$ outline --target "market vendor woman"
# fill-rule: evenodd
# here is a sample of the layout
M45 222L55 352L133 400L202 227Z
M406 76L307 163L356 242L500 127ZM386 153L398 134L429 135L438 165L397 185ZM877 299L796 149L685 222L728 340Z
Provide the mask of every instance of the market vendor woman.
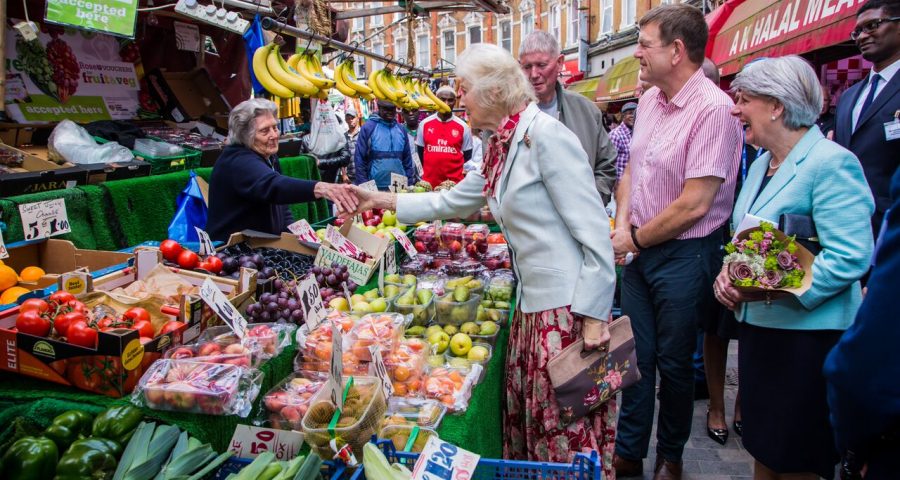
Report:
M356 207L356 200L350 186L292 178L281 174L277 157L279 134L276 117L276 105L268 100L256 98L245 101L235 107L229 117L229 133L226 147L214 166L210 183L208 221L206 230L212 239L226 241L232 233L248 229L275 234L283 233L293 220L288 208L289 204L313 201L320 198L328 198L342 211L353 211Z

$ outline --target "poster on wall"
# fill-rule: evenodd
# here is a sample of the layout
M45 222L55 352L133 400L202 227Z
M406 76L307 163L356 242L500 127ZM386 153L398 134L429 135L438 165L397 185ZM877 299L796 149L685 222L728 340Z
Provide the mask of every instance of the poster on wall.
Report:
M58 24L72 26L89 30L104 32L129 38L134 38L134 34L137 14L138 0L47 0L46 6L45 21Z
M7 83L12 88L7 88L5 98L7 114L18 123L35 123L57 121L64 119L80 122L114 119L133 119L138 114L140 86L135 69L134 44L124 45L116 37L89 31L49 26L40 32L37 40L28 43L11 28L6 33Z

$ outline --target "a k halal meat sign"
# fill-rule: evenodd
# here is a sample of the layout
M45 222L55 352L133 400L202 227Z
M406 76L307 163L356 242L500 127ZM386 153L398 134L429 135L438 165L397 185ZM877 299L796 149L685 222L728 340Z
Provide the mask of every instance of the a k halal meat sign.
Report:
M790 39L811 31L846 20L854 14L865 0L784 0L775 2L722 31L715 40L713 56L717 64L721 64L730 59L754 52L771 45L782 43ZM828 35L838 35L843 38L834 40L847 40L850 27L822 33ZM751 7L759 2L752 0L739 7L731 15L749 14L751 12L741 12L742 7Z

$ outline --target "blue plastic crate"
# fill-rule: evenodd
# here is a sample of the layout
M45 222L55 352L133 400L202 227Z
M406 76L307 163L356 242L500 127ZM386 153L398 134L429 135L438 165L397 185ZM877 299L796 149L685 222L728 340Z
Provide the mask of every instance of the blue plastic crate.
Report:
M560 480L564 479L581 480L600 480L602 475L601 463L598 454L595 450L590 455L578 454L571 464L536 462L481 458L472 476L472 480L538 480L547 479ZM411 470L419 456L418 453L398 452L391 441L383 440L376 442L391 463L401 463ZM363 468L359 468L351 475L350 480L361 480L365 478Z
M224 480L230 474L239 472L244 467L251 463L253 459L230 457L219 469L212 478L214 480ZM325 461L321 470L324 478L331 480L340 480L344 475L347 470L346 466L343 462Z

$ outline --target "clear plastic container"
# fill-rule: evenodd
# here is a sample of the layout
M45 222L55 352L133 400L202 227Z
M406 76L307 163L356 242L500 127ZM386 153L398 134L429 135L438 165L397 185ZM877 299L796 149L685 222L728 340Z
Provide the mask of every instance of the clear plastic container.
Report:
M480 260L487 270L507 269L511 268L511 262L507 244L490 244L487 253L483 255Z
M416 425L438 429L446 411L446 406L433 399L411 398L401 398L393 397L389 400L386 414L381 427L392 425Z
M337 449L349 444L357 459L362 459L362 447L376 434L387 406L381 387L380 381L374 377L353 377L353 384L347 397L342 414L334 431ZM329 459L334 457L335 451L330 444L333 437L327 428L335 410L329 399L329 388L322 388L312 399L310 407L302 421L302 430L305 435L305 440L320 457ZM342 392L349 378L345 376L342 380Z
M417 288L423 288L432 290L435 295L442 296L445 294L444 289L444 285L446 282L447 278L446 274L438 270L429 270L417 276L418 281Z
M230 344L240 343L248 347L251 351L261 362L254 358L254 365L272 358L280 354L284 347L290 345L296 325L284 323L256 323L247 325L248 330L242 342L228 325L211 327L207 328L198 339L199 344L214 342L225 348Z
M448 294L452 293L456 287L461 286L466 287L471 294L480 294L484 291L485 281L483 277L477 274L484 268L479 264L478 264L476 269L473 270L473 273L464 275L458 274L451 275L450 279L444 285L445 292Z
M517 283L514 273L510 270L506 269L500 269L491 272L489 278L487 287L484 294L485 300L507 302L505 308L509 310L509 305L516 291ZM496 308L504 308L502 305Z
M327 380L329 374L322 372L303 371L292 374L267 392L263 399L264 411L264 419L270 427L285 430L300 430L303 417L306 413L313 398Z
M423 253L419 253L416 257L407 260L400 265L400 274L408 274L419 275L433 267L434 256Z
M467 226L464 233L465 241L465 251L470 258L481 258L488 250L487 236L491 233L489 227L485 224L472 224Z
M433 320L435 315L434 298L434 293L429 289L421 288L415 290L412 301L416 303L408 304L408 298L403 296L410 293L409 289L404 295L397 296L392 302L388 310L412 317L410 326L424 326ZM423 303L420 301L427 296L427 302Z
M460 223L450 222L443 225L440 231L440 238L446 249L447 249L454 253L460 253L462 250L462 246L464 239L465 225ZM453 242L458 242L459 246L458 251L455 246L452 246Z
M184 360L190 360L198 362L228 364L249 367L255 358L250 348L239 343L235 343L222 347L218 343L210 341L205 343L198 343L170 348L164 352L163 358L167 359Z
M422 382L427 354L431 351L428 343L420 339L403 339L393 351L386 353L383 357L384 363L393 386L394 396L401 397L416 397L421 395Z
M215 415L234 415L245 417L249 414L261 386L263 374L257 369L221 364L196 362L184 360L162 359L153 363L140 379L132 395L132 402L139 406L145 406L151 409Z
M382 428L377 435L379 439L390 440L398 452L407 451L415 453L420 453L424 448L429 438L433 436L439 438L438 434L434 429L415 425L390 425ZM405 449L409 443L409 450Z
M413 233L414 246L419 253L423 253L434 254L441 250L440 241L435 232L434 225L430 223L419 226Z
M396 344L401 338L410 318L398 313L385 312L364 315L354 326L352 330L346 336L343 344L345 352L350 352L363 362L371 362L371 354L368 348L375 343L379 345L383 355L393 350Z
M434 367L427 370L423 392L425 397L435 399L445 405L450 412L457 413L465 411L467 407L471 392L482 372L482 366L474 363L471 368L441 367Z
M466 354L458 356L454 354L450 347L444 353L447 359L447 364L452 367L456 366L463 367L468 366L464 363L454 364L454 360L465 360L469 366L476 364L486 366L492 357L493 352L493 348L490 344L483 342L477 342L473 341L471 347ZM472 354L473 351L478 352L477 354Z
M470 296L470 299L464 302L457 302L453 301L452 294L448 294L436 300L436 314L437 322L441 324L461 325L466 322L476 320L477 308L481 301L481 295L474 294Z
M337 325L341 328L342 335L346 335L353 327L354 321L348 313L336 310L330 310L325 320L320 323L313 332L309 332L308 328L305 324L300 327L297 332L297 343L301 348L297 349L302 352L307 360L314 360L326 362L330 362L331 356L331 348L332 334L331 325Z

